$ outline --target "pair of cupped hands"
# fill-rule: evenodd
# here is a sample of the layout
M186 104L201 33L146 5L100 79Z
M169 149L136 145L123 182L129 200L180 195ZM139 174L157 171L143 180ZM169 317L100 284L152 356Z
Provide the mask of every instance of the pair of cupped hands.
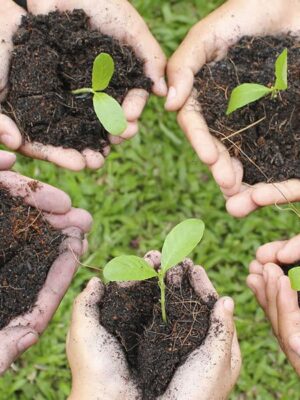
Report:
M204 120L195 104L193 85L194 76L204 64L224 57L229 46L236 42L242 35L262 35L292 32L298 33L300 29L299 0L269 0L262 3L257 0L230 0L213 13L193 27L180 47L167 63L165 56L143 20L127 0L58 0L48 1L28 0L28 10L34 14L47 13L57 8L62 11L82 8L91 18L92 25L132 46L138 55L145 60L145 72L154 82L153 93L160 96L167 96L166 109L170 111L178 111L178 121L201 160L208 165L227 201L227 209L234 216L243 217L263 205L300 200L300 182L293 180L279 184L277 189L273 185L261 184L250 187L242 185L243 170L240 163L229 155L221 143L211 136ZM64 193L47 185L42 185L37 192L29 194L24 192L24 183L28 179L8 171L14 163L15 156L5 152L0 153L0 181L9 185L13 194L24 196L26 202L41 209L52 225L59 229L64 229L69 236L62 248L63 252L51 269L44 287L40 293L36 307L30 314L16 319L0 332L0 373L4 371L16 357L37 341L39 336L46 327L69 285L76 268L76 256L81 256L87 247L84 235L90 228L92 218L85 211L72 208L70 200ZM118 399L131 399L137 397L136 386L130 380L124 357L120 352L118 345L99 325L99 312L96 306L103 295L103 286L94 278L75 302L68 340L68 355L73 374L73 399L83 388L91 394L80 398L93 398L101 392L101 398ZM233 304L231 299L223 298L218 301L212 314L222 321L224 329L219 339L209 333L204 345L176 373L167 392L162 398L216 399L213 393L218 393L219 398L225 398L237 379L241 361L233 321ZM296 296L277 264L293 262L299 260L300 236L288 242L278 242L264 246L257 252L257 260L251 264L248 283L268 316L281 345L297 372L300 373L300 315ZM34 158L45 159L55 164L74 170L102 167L104 161L103 156L88 149L81 153L70 149L63 149L22 142L20 132L12 120L0 113L0 142L10 148ZM2 0L0 16L0 91L1 101L5 98L12 45L12 37L25 11L10 0ZM147 101L148 93L138 89L128 93L123 105L129 127L120 138L111 138L113 144L130 138L138 131L138 120ZM194 267L190 266L190 279L195 291L203 296L215 292L205 273L201 268L196 268L196 278ZM93 370L97 386L92 389L88 368ZM153 254L147 258L154 266L159 263ZM169 89L164 79L166 67ZM95 355L96 348L99 356Z

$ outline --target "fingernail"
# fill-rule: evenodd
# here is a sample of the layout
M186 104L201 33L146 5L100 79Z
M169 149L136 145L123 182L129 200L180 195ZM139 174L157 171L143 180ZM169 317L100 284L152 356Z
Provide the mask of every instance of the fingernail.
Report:
M289 344L292 350L299 356L300 356L300 335L294 335L289 338Z
M19 352L21 353L23 352L36 343L37 343L38 339L39 339L38 334L33 332L29 332L18 341L17 346Z
M224 307L228 312L233 313L234 309L234 303L232 299L228 297L229 298L225 298L223 304Z
M14 138L9 135L5 134L1 136L1 142L8 147L13 149L14 147L15 149L15 142Z
M175 98L176 98L177 92L175 88L171 86L169 89L166 102L166 107L170 106Z
M159 83L158 81L157 87L159 91L162 94L160 95L166 96L168 92L168 88L164 77L162 77L161 79L160 77Z

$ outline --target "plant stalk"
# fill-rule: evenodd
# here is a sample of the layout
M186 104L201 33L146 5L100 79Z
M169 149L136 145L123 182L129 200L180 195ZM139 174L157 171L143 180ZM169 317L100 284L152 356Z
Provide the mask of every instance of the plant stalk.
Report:
M166 306L165 297L165 292L166 286L164 280L164 276L163 274L159 274L159 285L161 293L161 298L160 302L161 304L162 318L164 323L167 324Z
M93 89L89 88L81 88L83 89L79 89L71 91L72 94L77 95L81 94L85 94L89 93L94 94L94 93Z

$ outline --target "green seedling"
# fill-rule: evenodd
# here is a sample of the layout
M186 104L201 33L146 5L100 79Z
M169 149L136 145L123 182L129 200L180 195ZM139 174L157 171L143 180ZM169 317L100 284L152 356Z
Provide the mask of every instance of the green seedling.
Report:
M293 290L300 291L300 266L298 267L296 267L289 270L289 273L288 273L291 284Z
M103 275L106 282L142 281L156 277L160 288L161 296L161 301L162 319L167 324L166 306L165 301L165 289L166 291L165 279L167 271L181 262L189 255L202 239L205 228L203 221L196 219L188 219L177 225L172 230L167 236L164 242L161 255L161 266L159 271L155 271L144 259L135 256L127 255L117 257L110 261L105 267L103 271Z
M113 135L117 136L121 134L125 131L127 124L125 116L121 106L115 99L104 92L107 88L113 76L115 69L115 65L114 61L110 55L106 53L100 53L95 59L93 64L92 79L92 88L83 88L71 91L73 95L89 94L93 94L93 104L96 115L106 131Z
M232 91L230 98L226 115L228 115L239 109L268 95L270 95L274 98L277 97L278 93L287 89L288 87L288 50L284 49L277 59L275 65L275 77L276 79L274 84L271 88L260 84L252 83L245 83L238 86Z

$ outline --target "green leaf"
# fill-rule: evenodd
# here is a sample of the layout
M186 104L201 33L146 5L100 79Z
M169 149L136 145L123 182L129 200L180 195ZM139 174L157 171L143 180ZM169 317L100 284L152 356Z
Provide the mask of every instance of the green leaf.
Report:
M267 87L259 84L246 83L237 87L232 91L228 107L226 114L228 115L238 109L243 107L248 104L254 102L267 95L273 91L273 89Z
M95 93L93 99L94 109L96 114L106 131L113 135L117 136L123 133L127 126L127 122L122 108L118 102L113 98L105 93Z
M288 87L288 52L287 48L283 50L283 51L279 56L276 61L275 68L275 77L276 75L275 89L280 90L286 90Z
M291 282L292 289L295 290L300 291L300 267L295 267L295 268L290 269L288 274Z
M196 219L188 219L175 226L172 230L167 236L164 243L162 251L161 262L161 267L162 271L166 272L167 270L181 262L188 256L201 240L204 234L205 226L202 220Z
M105 90L108 86L114 73L115 66L113 58L109 54L105 53L101 53L95 58L93 66L92 79L92 87L94 91L101 91Z
M135 281L146 280L157 276L156 271L143 259L135 256L127 255L123 255L115 258L108 263L105 267L103 273L104 277L107 282L111 281L112 282Z

